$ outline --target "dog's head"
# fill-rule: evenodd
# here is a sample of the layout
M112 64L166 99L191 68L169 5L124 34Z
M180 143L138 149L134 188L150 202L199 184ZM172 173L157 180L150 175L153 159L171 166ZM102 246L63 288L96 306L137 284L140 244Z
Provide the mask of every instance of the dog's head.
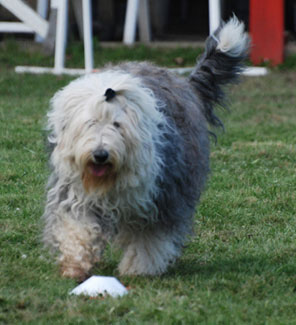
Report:
M118 186L139 186L139 182L143 182L148 178L156 174L159 163L156 153L157 141L161 141L159 125L164 123L162 114L157 110L157 102L151 91L141 85L139 79L120 71L106 71L101 73L85 76L74 81L55 94L51 102L52 108L48 115L48 126L51 132L48 140L56 146L52 155L52 163L57 172L67 178L80 177L86 192L96 190L102 193L107 192L119 182Z

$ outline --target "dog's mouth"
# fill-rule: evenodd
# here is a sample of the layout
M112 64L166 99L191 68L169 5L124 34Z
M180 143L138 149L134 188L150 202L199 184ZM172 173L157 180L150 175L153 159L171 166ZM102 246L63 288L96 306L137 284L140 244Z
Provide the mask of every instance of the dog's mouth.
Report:
M100 164L92 162L89 164L89 168L92 174L97 177L102 177L109 173L109 172L112 168L112 164L110 163Z
M108 192L113 185L115 181L116 175L114 167L114 164L110 162L100 163L92 161L89 161L86 166L85 170L82 174L82 180L84 188L87 192L94 190L98 190L102 194Z

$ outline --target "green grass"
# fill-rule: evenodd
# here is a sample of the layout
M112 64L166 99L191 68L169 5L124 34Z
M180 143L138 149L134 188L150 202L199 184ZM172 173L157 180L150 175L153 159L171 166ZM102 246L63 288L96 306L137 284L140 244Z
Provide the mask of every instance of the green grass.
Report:
M116 63L123 61L134 61L132 60L140 61L147 60L157 62L157 64L162 66L171 67L176 65L175 59L182 57L182 65L191 66L195 64L197 56L203 52L201 48L190 47L185 50L181 48L175 48L171 49L163 48L152 48L142 45L138 45L134 47L118 46L115 51L114 48L102 48L96 40L94 42L94 58L95 66L98 67L111 62ZM11 38L0 44L0 61L2 67L11 68L17 65L53 66L54 62L53 55L47 56L44 55L41 47L35 44L29 43L29 47L25 42L17 43ZM66 63L66 67L77 68L82 68L84 64L83 44L80 42L71 42L67 48Z
M124 284L132 287L129 295L119 299L107 298L103 300L69 296L69 292L77 284L73 281L59 277L58 268L40 243L40 219L44 206L44 189L48 173L43 131L44 119L49 100L56 90L69 82L70 77L17 75L11 70L15 64L49 64L52 58L45 58L40 52L20 50L12 41L0 54L0 213L0 324L200 324L296 324L295 312L296 308L296 176L295 169L296 157L295 70L275 70L266 77L254 78L245 78L243 83L230 89L231 113L219 112L225 122L226 132L218 135L218 144L212 146L211 177L196 214L195 235L177 264L161 277L118 277ZM174 56L186 56L188 49L164 56L162 51L150 50L141 47L133 52L129 49L104 50L95 58L98 66L110 59L116 61L129 58L136 59L147 59L150 55L157 63L169 65ZM110 248L100 265L95 268L94 274L119 276L115 268L119 257ZM81 51L76 49L68 58L72 66L82 66Z

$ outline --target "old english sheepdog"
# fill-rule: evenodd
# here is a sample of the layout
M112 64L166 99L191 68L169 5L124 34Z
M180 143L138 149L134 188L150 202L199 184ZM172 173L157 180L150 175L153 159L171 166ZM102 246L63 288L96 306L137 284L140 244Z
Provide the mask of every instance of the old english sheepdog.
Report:
M191 234L195 208L205 184L209 170L209 125L217 126L223 125L212 109L215 104L224 105L225 99L223 86L236 80L243 67L243 62L247 55L249 41L243 25L234 16L207 39L205 51L192 74L186 80L149 63L124 63L117 66L108 66L98 73L87 75L73 81L54 95L48 115L49 142L52 148L50 163L52 170L48 183L46 209L43 217L45 225L43 237L45 244L57 250L62 275L81 280L88 276L91 269L100 259L106 243L113 241L122 251L122 258L119 267L120 274L137 275L161 275L179 256L187 238Z

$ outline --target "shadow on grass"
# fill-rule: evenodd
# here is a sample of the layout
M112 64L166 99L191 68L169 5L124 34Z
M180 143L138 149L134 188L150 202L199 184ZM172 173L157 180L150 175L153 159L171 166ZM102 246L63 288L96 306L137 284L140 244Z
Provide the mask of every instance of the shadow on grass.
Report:
M294 278L296 271L296 264L291 259L296 260L292 255L296 255L294 251L290 256L286 255L280 257L269 254L259 256L245 255L233 258L216 258L211 261L206 262L196 259L196 260L186 257L181 258L176 264L170 267L167 272L159 277L141 276L131 277L127 277L130 282L139 281L141 282L146 280L157 279L167 280L170 282L175 280L178 278L182 278L182 282L191 281L197 277L201 280L212 281L218 281L218 282L224 278L235 279L246 279L259 276L264 278L277 277L283 276L287 278L291 277ZM92 275L114 276L121 278L117 268L121 258L108 258L106 255L99 264L95 266L92 271Z
M282 256L282 257L270 255L263 255L259 256L245 255L234 258L217 258L209 262L204 262L197 259L195 260L184 258L180 260L173 266L169 270L165 276L169 278L178 276L199 275L204 278L209 278L214 276L217 274L234 274L232 273L243 275L261 275L264 273L271 273L279 275L281 274L292 275L296 274L296 263L290 261L295 253L294 251L290 256Z

